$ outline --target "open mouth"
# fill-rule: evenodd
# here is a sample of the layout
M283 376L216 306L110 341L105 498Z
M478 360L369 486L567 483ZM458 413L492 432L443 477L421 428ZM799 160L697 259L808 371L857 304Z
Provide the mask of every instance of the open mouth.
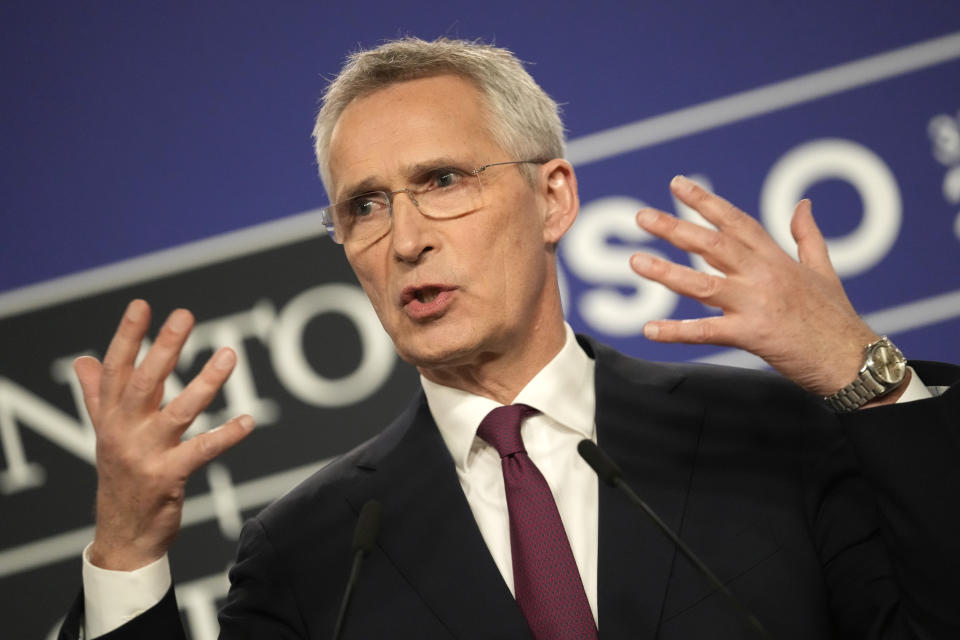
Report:
M425 288L417 289L413 294L415 299L421 303L429 303L436 299L442 290L437 287L423 287Z
M418 286L405 287L401 295L401 305L411 317L424 318L443 312L452 300L452 292L456 287L429 284Z

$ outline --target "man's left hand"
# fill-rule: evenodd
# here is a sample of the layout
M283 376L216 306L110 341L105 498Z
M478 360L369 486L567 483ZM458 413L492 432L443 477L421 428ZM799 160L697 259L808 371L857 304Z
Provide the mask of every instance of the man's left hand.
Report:
M649 208L637 213L638 226L683 250L698 254L724 275L710 275L639 251L631 257L631 268L641 276L662 283L671 290L722 310L723 315L689 320L664 320L648 322L643 329L647 338L657 341L714 344L735 347L754 353L784 375L811 392L824 396L837 391L854 380L862 363L864 346L879 338L854 311L830 262L825 241L813 218L809 199L799 202L792 217L791 233L798 246L799 262L782 250L757 220L681 175L671 181L671 190L679 200L700 213L715 229L710 229Z

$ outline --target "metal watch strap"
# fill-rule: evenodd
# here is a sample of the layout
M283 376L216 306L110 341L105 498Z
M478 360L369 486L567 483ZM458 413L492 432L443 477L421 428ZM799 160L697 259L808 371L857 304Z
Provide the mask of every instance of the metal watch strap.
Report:
M885 384L875 378L868 367L870 351L878 345L885 342L891 347L902 357L898 349L891 342L884 336L864 348L864 361L856 379L838 392L824 398L834 411L847 412L858 409L870 401L898 387L903 382L893 385Z
M844 412L856 410L871 400L884 393L886 387L875 380L868 370L860 373L857 379L839 391L825 398L835 411Z

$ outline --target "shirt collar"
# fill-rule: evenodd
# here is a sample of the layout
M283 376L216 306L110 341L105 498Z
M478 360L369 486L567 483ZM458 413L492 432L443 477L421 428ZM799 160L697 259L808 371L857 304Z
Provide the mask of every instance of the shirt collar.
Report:
M594 433L595 400L594 379L594 363L578 344L570 326L565 324L566 339L562 349L520 392L513 401L534 407L560 425L575 431L585 438L592 438ZM494 400L432 382L421 375L421 381L431 413L458 469L466 470L468 457L480 422L493 409L501 405Z

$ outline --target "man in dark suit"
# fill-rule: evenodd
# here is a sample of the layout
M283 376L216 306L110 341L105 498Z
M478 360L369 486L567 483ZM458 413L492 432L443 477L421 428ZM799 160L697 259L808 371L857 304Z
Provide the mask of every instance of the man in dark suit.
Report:
M957 518L947 515L959 488L955 390L933 399L892 348L861 321L843 294L806 201L798 205L792 225L801 260L785 255L755 220L680 176L670 184L676 198L700 212L717 230L689 224L652 209L639 212L636 222L646 230L703 257L726 277L703 274L638 252L630 261L636 273L724 310L723 317L649 323L644 331L651 340L724 343L753 351L802 388L776 375L706 367L657 365L632 360L571 332L564 324L555 272L555 249L578 210L575 175L563 157L562 128L554 105L509 52L473 43L404 40L355 56L329 89L314 132L321 173L332 203L325 218L402 357L420 369L424 391L383 434L340 459L267 509L245 527L221 626L224 638L317 638L330 636L349 560L350 538L360 507L371 497L384 503L384 522L348 615L344 637L461 638L597 637L739 637L745 633L735 614L654 528L575 457L578 439L596 440L624 467L627 478L778 637L950 637L960 626L952 595L960 592ZM145 302L132 302L102 363L87 357L75 365L99 439L96 539L85 553L85 592L63 626L66 638L83 623L92 637L174 637L181 634L165 556L179 525L184 481L193 470L242 438L253 426L247 416L183 443L178 438L225 381L236 356L221 350L178 398L160 410L160 392L192 324L187 311L173 312L141 365L133 364L150 316ZM563 540L549 542L577 573L557 616L586 617L588 632L545 631L528 601L530 574L554 568L529 566L517 546L529 528L514 511L508 461L528 454L548 488ZM484 429L491 411L511 403L533 407L522 427L523 450L504 454ZM132 598L120 615L105 611L104 596L126 581L149 585L147 598ZM920 369L923 382L945 387L958 377L949 366ZM827 396L840 409L871 408L837 417L817 396ZM549 598L560 583L539 581L537 596ZM918 468L937 475L936 484L918 480Z

